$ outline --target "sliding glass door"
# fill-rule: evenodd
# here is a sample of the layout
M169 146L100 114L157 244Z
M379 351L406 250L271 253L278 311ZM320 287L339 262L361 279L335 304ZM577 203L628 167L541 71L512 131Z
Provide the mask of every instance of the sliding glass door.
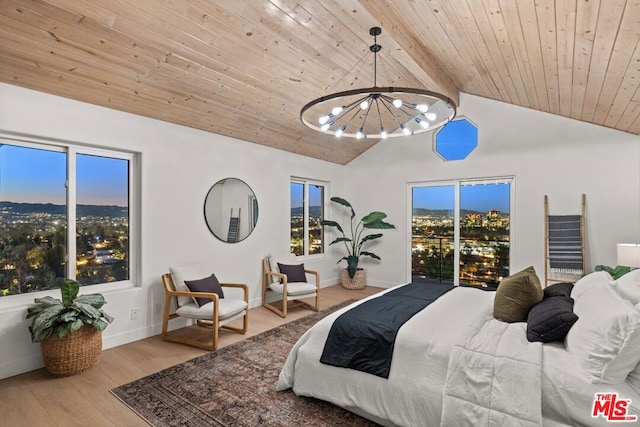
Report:
M411 250L412 256L412 280L431 280L444 281L453 283L454 278L455 206L455 187L451 185L435 186L413 187L412 192L412 246Z
M510 201L511 181L469 181L460 183L460 275L460 284L487 286L497 286L502 277L509 275L510 223Z
M412 219L411 268L412 280L428 282L435 281L463 285L487 287L496 287L502 277L509 275L511 196L512 179L494 179L496 180L456 181L449 183L422 184L412 187Z

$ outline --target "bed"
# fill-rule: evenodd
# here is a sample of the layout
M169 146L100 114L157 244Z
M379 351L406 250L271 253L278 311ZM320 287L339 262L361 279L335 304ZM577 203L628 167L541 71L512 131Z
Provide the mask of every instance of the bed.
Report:
M457 287L443 295L408 320L397 332L388 379L357 370L332 366L319 361L334 321L345 312L380 295L376 294L329 315L308 330L293 347L281 372L276 386L278 390L292 389L296 395L325 400L385 426L541 425L550 426L609 425L612 419L632 422L640 413L640 307L640 295L631 297L618 291L616 284L605 272L586 276L576 283L571 292L578 318L563 342L528 342L526 322L507 323L495 319L493 315L495 293L467 287ZM627 289L640 289L640 270L626 284ZM612 397L623 402L624 410L613 411ZM599 401L596 416L592 416L596 395Z

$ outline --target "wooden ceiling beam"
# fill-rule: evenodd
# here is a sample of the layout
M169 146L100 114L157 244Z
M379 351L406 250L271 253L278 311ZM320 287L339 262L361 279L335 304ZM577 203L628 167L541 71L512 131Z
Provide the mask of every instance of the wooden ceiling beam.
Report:
M357 0L366 10L373 17L388 31L389 35L408 55L423 71L429 79L436 87L429 88L430 90L439 91L453 100L459 106L459 95L460 91L457 85L438 63L434 55L429 52L428 47L423 45L416 37L414 32L411 31L411 25L406 21L402 12L396 8L395 3L383 1L371 0Z

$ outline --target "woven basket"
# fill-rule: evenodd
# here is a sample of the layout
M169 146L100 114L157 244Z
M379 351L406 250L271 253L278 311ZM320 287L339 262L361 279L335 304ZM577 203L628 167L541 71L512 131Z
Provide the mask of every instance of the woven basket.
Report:
M51 336L41 342L41 347L43 359L46 368L53 376L60 377L73 375L84 371L94 366L99 360L102 349L102 332L97 330L91 325L85 325L77 331L61 339L56 335Z
M347 270L345 268L341 273L341 283L344 288L349 289L364 289L366 286L366 277L364 269L360 269L356 270L356 273L353 278L350 278Z

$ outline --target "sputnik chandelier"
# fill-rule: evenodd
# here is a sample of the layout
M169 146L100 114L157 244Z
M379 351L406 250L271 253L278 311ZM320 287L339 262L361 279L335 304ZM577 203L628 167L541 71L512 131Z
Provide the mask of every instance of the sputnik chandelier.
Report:
M448 97L439 93L417 88L399 87L377 87L377 55L382 47L377 42L377 36L381 34L381 27L372 27L369 32L374 38L374 44L368 48L373 54L373 87L343 91L324 96L307 103L301 110L300 119L309 128L338 137L348 137L360 139L383 139L393 137L414 135L436 129L448 123L456 115L456 104Z

